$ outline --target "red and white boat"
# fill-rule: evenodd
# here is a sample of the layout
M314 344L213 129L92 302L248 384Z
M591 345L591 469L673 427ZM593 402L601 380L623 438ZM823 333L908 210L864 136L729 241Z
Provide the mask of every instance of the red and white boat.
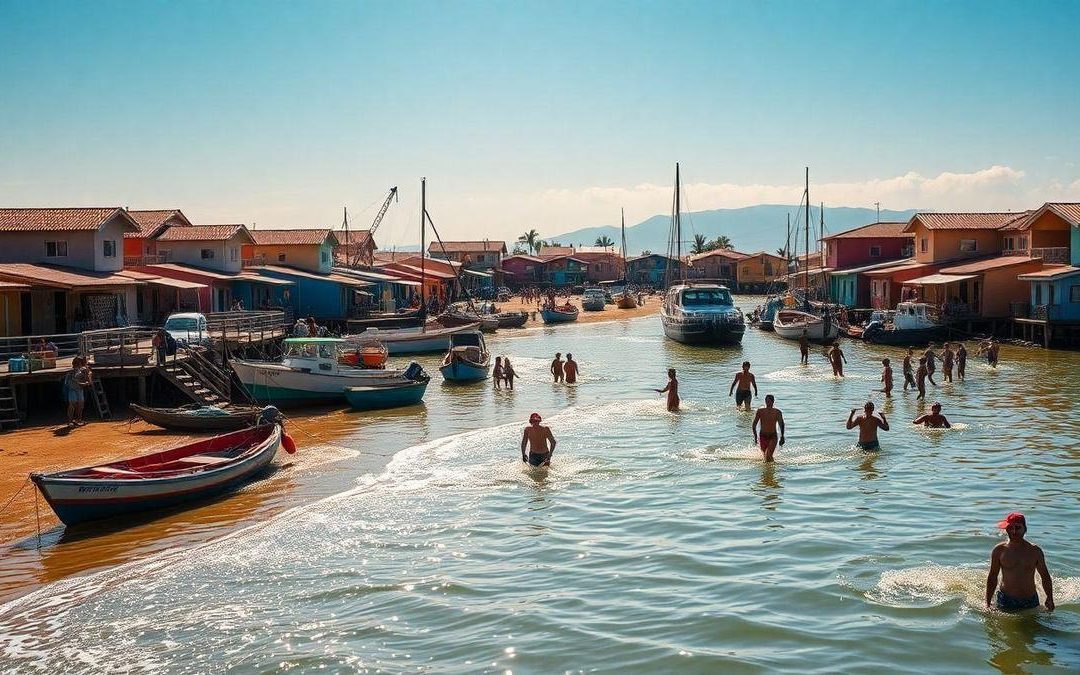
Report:
M171 506L216 495L237 487L267 467L283 443L289 451L295 450L291 440L277 423L263 425L190 443L164 451L109 463L47 474L34 473L30 476L61 521L68 525L125 514L137 513Z

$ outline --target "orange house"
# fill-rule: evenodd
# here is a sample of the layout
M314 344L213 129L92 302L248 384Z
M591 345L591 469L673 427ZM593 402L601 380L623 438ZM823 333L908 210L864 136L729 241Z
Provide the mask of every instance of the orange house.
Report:
M1041 259L1046 263L1069 264L1070 258L1071 231L1080 212L1076 204L1054 203L1047 203L1026 217L1013 222L1002 228L1003 239L1002 246L1002 254L1026 256Z
M919 213L913 216L903 231L913 234L915 246L915 261L919 263L931 263L982 257L1000 253L1002 245L1002 228L1027 216L1029 212L1016 213Z
M744 256L738 263L737 281L740 288L747 285L756 286L763 286L774 282L787 274L786 261L783 257L762 251L750 254L740 254Z
M139 232L128 232L124 234L124 256L125 266L136 266L166 262L158 258L156 237L170 227L175 226L191 226L192 224L179 209L170 210L128 210L129 215L134 219L139 226Z
M947 308L956 308L957 312L987 318L1007 318L1012 315L1011 306L1012 302L1026 302L1030 294L1030 287L1026 281L1021 281L1017 276L1041 270L1043 264L1041 260L1017 256L999 256L941 268L940 272L907 281L904 286L919 287L918 300Z

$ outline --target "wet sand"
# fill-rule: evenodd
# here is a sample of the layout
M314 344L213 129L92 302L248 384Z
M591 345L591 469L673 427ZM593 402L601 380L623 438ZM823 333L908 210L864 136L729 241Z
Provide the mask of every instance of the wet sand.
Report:
M585 311L581 309L581 300L580 296L571 297L568 301L579 309L578 324L621 320L651 315L658 313L662 302L662 295L643 296L644 304L633 309L626 310L620 309L613 304L606 305L603 311ZM523 303L519 297L498 305L500 311L516 311L525 310L530 312L530 317L524 328L531 328L545 325L537 308L537 302ZM559 304L563 304L565 298L558 298Z

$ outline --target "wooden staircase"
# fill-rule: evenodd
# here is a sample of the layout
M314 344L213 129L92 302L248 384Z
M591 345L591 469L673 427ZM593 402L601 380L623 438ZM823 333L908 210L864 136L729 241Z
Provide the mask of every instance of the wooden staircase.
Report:
M231 402L232 376L196 351L192 350L187 352L186 357L168 361L162 366L158 366L158 372L195 402L207 405L221 405Z
M14 388L11 384L10 377L0 378L0 430L13 427L22 421L22 416L18 409Z
M98 415L101 420L107 420L111 419L111 410L101 381L98 377L93 377L90 392L95 404Z

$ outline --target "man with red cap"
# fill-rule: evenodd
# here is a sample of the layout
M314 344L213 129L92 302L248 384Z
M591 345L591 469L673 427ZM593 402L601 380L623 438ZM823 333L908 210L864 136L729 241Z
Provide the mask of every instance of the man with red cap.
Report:
M535 412L530 415L529 424L524 430L521 446L522 461L527 463L534 467L542 466L546 467L550 465L551 456L555 447L556 442L549 427L540 425L542 417Z
M1052 582L1042 549L1024 538L1027 529L1025 516L1020 513L1012 512L996 525L1006 531L1009 540L995 546L991 553L990 568L986 585L985 603L988 609L994 599L999 610L1015 611L1039 607L1039 598L1035 588L1034 575L1037 571L1040 578L1045 596L1045 606L1048 611L1055 609ZM1000 588L998 582L999 572L1001 577Z

